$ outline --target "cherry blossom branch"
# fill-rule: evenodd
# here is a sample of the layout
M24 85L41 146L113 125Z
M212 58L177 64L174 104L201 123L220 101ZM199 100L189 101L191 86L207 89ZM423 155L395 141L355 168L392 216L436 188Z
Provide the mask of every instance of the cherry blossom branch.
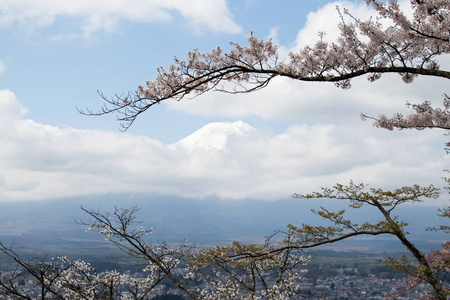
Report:
M381 115L377 118L372 117L362 114L361 116L363 120L368 119L374 120L374 126L380 128L391 130L395 128L400 130L407 129L411 129L422 130L428 128L435 128L447 130L450 130L450 96L444 95L443 104L444 108L433 108L430 102L426 101L420 104L413 104L407 103L407 107L412 108L415 112L408 115L406 117L401 114L397 114L393 117L389 118L384 115Z
M197 50L188 52L186 61L175 58L175 63L166 69L158 68L158 76L153 80L148 81L135 92L108 98L100 94L106 105L98 112L78 110L83 114L95 116L116 113L124 131L131 126L138 116L154 105L170 99L179 101L186 97L194 97L210 91L233 93L249 93L266 87L272 79L278 76L306 82L332 82L342 88L351 88L350 80L367 74L370 81L378 80L383 73L398 73L407 84L417 76L430 76L450 79L450 70L439 70L438 56L450 54L449 34L450 21L448 0L430 0L411 3L414 13L412 19L408 19L399 8L397 1L384 2L373 0L366 0L367 4L372 6L378 14L378 18L362 21L350 15L353 23L342 22L339 26L341 33L337 41L330 43L320 40L315 45L307 46L297 52L289 52L287 60L279 61L278 47L269 40L261 40L252 35L248 39L248 46L243 46L232 42L233 50L223 55L220 46L208 53L201 53ZM383 26L380 19L389 19L392 25Z

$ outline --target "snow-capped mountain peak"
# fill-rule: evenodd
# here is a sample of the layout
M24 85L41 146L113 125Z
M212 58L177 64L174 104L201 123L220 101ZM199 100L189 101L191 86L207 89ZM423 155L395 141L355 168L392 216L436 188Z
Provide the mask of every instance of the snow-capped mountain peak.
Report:
M255 129L246 123L239 121L234 122L218 122L210 123L183 139L172 145L171 148L177 148L182 147L189 150L198 149L202 149L206 150L210 149L223 150L231 137L242 137L247 135Z

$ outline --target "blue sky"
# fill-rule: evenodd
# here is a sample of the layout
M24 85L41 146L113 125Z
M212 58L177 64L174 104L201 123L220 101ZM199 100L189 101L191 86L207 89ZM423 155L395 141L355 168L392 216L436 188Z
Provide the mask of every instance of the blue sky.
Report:
M336 38L338 17L334 6L348 7L355 15L365 18L373 14L363 2L237 0L225 1L87 0L83 1L57 0L7 0L0 3L0 115L5 122L0 123L0 140L4 146L0 153L0 201L34 200L109 192L151 192L193 197L215 196L239 199L248 197L272 200L298 192L307 192L314 188L352 179L383 187L393 187L417 183L442 185L440 179L446 166L446 156L442 148L446 139L441 131L410 132L389 132L373 128L369 122L362 122L359 116L362 112L374 115L408 111L404 105L406 101L417 102L429 100L439 106L447 83L441 79L420 78L410 85L403 84L399 76L386 76L372 85L364 78L354 80L352 90L343 91L326 84L305 84L282 79L274 81L267 89L257 93L238 96L210 93L192 100L162 104L143 114L125 134L121 132L114 116L88 117L79 114L75 108L98 110L103 104L97 90L109 96L135 90L138 85L156 77L156 67L169 65L175 56L184 58L186 51L197 48L205 52L219 45L227 50L230 41L246 44L246 38L253 29L259 38L273 38L284 54L316 40L318 31L326 31L329 40ZM185 151L168 147L209 123L243 121L256 129L250 137L230 141L226 151ZM443 67L450 65L446 57L442 62Z
M118 124L107 118L93 120L80 116L75 109L87 107L94 109L101 107L102 103L96 91L100 91L107 95L121 94L136 89L138 85L156 76L156 67L171 64L174 56L183 57L188 50L198 48L206 51L218 45L227 48L230 41L245 43L245 39L252 29L262 37L267 37L273 29L278 29L280 42L289 43L293 41L308 12L315 9L317 5L327 1L318 1L312 5L295 5L296 1L288 1L283 7L271 1L230 1L224 5L225 11L219 11L230 23L230 28L215 29L214 25L184 18L179 10L164 10L168 20L152 21L158 16L148 16L142 21L117 17L124 2L118 1L118 10L101 16L115 23L114 28L100 27L86 34L82 27L89 23L91 15L95 15L94 9L100 5L93 5L77 15L67 16L70 5L65 5L66 0L59 2L59 12L32 18L27 17L38 4L28 1L17 1L24 4L11 5L15 13L23 15L3 26L1 32L2 42L0 58L5 68L2 77L1 89L11 89L29 111L27 117L41 123L64 127L118 129ZM159 109L157 114L145 118L154 121L159 130L150 130L144 126L135 126L129 131L160 139L166 142L173 142L209 121L180 115L164 115L164 109ZM54 19L46 25L39 25L38 17ZM8 10L4 8L2 18L7 19ZM296 10L285 10L290 6L298 6ZM142 1L150 4L156 1Z

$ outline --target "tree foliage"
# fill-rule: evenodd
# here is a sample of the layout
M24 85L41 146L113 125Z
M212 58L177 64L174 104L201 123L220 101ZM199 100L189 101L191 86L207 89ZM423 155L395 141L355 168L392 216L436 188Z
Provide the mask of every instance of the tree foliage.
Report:
M416 265L412 264L405 256L400 260L389 258L383 262L387 266L404 271L416 280L410 280L410 287L422 282L429 283L437 299L445 299L448 294L448 283L446 278L439 280L437 274L442 269L448 269L448 256L441 255L444 259L439 260L428 258L407 238L408 232L406 231L407 223L401 221L399 216L391 214L395 208L402 204L423 201L423 199L435 199L439 196L439 192L434 186L422 187L415 185L411 187L404 187L391 191L371 188L367 192L365 184L355 184L351 181L349 185L338 184L332 188L322 188L322 191L304 195L294 194L293 197L299 199L324 198L348 201L350 208L358 209L366 205L371 206L380 213L382 217L381 221L370 223L356 224L344 217L345 209L338 212L332 212L323 207L318 211L312 211L326 220L330 221L334 224L328 227L322 226L313 226L305 224L299 227L289 224L289 228L295 232L295 245L300 248L310 248L325 244L332 243L355 236L388 234L396 237L406 248L415 259Z

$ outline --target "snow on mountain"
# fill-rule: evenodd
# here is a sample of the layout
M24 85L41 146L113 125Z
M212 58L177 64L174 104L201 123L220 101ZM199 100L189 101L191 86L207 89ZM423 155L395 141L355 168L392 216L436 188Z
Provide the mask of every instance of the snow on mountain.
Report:
M235 122L216 122L207 124L200 129L185 138L170 146L173 149L181 147L190 150L199 149L210 150L208 149L224 150L230 138L246 136L256 129L240 120Z

